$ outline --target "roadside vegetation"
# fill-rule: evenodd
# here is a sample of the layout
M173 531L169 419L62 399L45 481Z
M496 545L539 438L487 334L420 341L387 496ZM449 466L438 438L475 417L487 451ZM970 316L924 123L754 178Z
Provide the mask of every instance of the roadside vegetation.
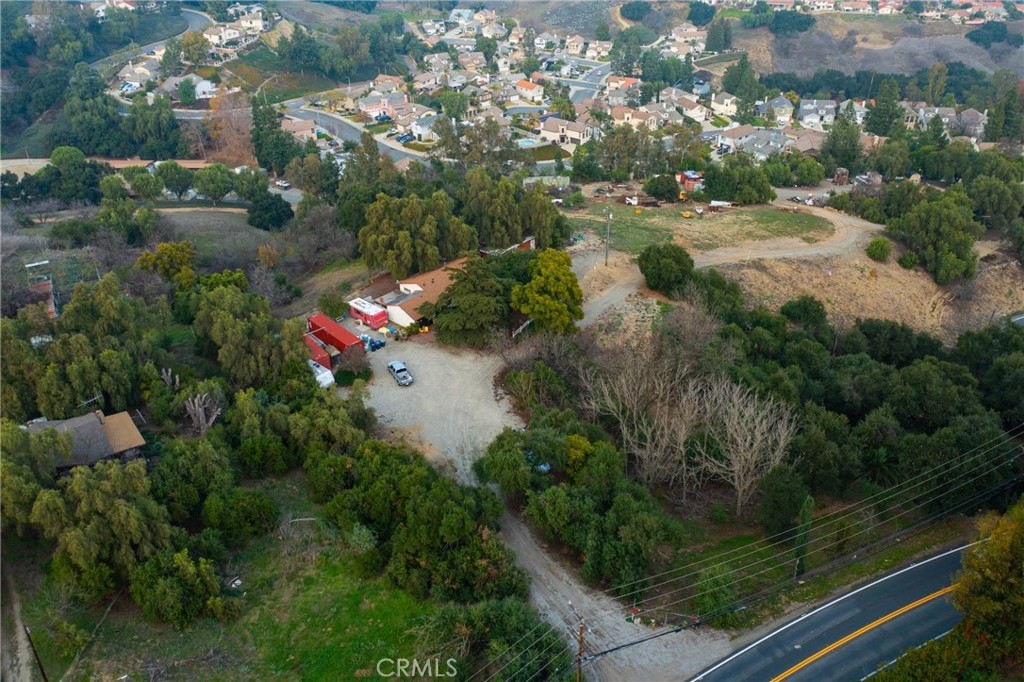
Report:
M712 270L694 272L688 255L676 245L650 245L641 254L640 267L649 284L678 301L646 337L598 341L585 335L578 345L545 338L516 358L505 378L506 390L531 419L526 432L507 432L494 441L477 468L484 480L498 483L512 504L525 503L525 517L581 558L580 577L663 619L667 613L693 613L727 628L750 622L798 577L806 581L842 568L851 554L875 553L901 534L916 534L938 520L1005 502L1018 456L1009 437L1019 432L1022 403L1004 393L1001 365L1021 355L1024 331L1010 323L962 336L955 349L944 350L938 340L891 322L863 319L846 332L832 328L819 301L807 296L785 304L779 314L746 307L737 289ZM764 603L752 613L737 616L739 608ZM642 535L632 529L639 522L647 529ZM751 520L763 529L751 534ZM693 516L708 520L694 527ZM620 506L634 510L619 517Z

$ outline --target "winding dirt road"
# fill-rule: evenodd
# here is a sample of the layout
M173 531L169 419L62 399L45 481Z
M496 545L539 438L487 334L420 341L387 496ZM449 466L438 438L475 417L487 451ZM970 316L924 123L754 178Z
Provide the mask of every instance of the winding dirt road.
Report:
M883 231L884 227L856 217L817 207L807 207L802 210L826 219L834 226L834 234L823 240L808 244L799 238L790 237L748 242L703 252L693 252L695 267L708 267L761 259L815 258L825 256L849 256L863 251L869 241ZM579 326L587 327L611 309L624 303L629 295L637 291L643 284L643 278L635 263L630 263L625 275L597 295L584 302L584 317ZM593 246L574 255L574 270L581 281L594 269L603 267L603 256ZM775 203L780 207L791 208L791 204L781 200ZM614 259L621 263L623 254L615 254Z

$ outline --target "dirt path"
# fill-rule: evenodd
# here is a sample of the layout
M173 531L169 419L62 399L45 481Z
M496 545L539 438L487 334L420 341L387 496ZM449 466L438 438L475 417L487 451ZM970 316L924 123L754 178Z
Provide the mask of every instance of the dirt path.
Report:
M6 596L10 601L4 605L6 609L9 605L11 618L13 622L14 633L4 633L2 656L2 678L14 682L30 682L35 679L31 652L21 615L20 598L17 591L10 573L4 565L2 570Z
M563 632L570 641L580 617L586 622L585 649L588 654L599 653L611 647L655 634L660 630L627 622L628 608L607 595L581 585L577 577L554 559L522 521L507 512L501 519L502 536L516 554L518 562L531 576L531 601L549 624ZM645 682L668 682L687 678L727 654L730 649L728 637L720 632L708 629L675 633L596 659L586 667L587 679L606 682L641 679Z
M696 267L706 267L760 259L811 258L823 256L836 256L845 257L861 252L869 240L885 228L881 226L846 214L815 207L807 207L807 211L827 219L834 226L834 234L810 245L799 238L791 237L749 242L693 254ZM584 319L580 322L581 327L589 326L612 309L624 303L628 297L643 286L643 277L635 263L626 254L612 252L609 262L610 276L603 276L606 271L600 245L596 241L572 253L574 268L584 290Z
M620 11L620 6L617 5L612 8L611 12L614 19L623 29L629 28L632 24L623 18Z
M835 231L831 237L809 244L798 238L790 237L746 243L693 254L696 267L705 267L756 259L808 258L822 256L848 256L863 249L869 240L884 230L884 226L838 212L816 207L806 207L806 211L824 218L832 223ZM779 207L786 205L778 202Z

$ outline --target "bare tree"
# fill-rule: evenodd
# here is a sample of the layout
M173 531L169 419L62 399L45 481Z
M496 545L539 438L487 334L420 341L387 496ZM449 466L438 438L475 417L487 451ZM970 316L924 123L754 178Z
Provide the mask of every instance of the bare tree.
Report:
M703 418L700 394L694 379L689 378L690 366L665 353L655 344L645 342L628 347L617 348L599 355L597 366L586 369L584 406L593 415L611 419L619 436L621 446L633 459L636 475L640 482L649 487L662 484L681 489L684 498L691 487L699 487L702 469L693 465L693 456L687 450L687 442L697 430Z
M190 395L184 402L184 408L191 419L196 432L201 438L213 424L222 411L222 406L207 393Z
M253 151L251 139L252 117L249 100L243 92L227 93L222 90L210 100L210 109L205 121L214 150L210 157L229 165L249 164L254 163Z
M776 398L759 396L750 388L736 383L725 377L716 377L707 380L702 388L702 400L707 418L707 425L711 438L698 448L700 465L707 473L728 483L735 490L737 515L747 508L762 477L785 458L789 444L799 428L790 408Z

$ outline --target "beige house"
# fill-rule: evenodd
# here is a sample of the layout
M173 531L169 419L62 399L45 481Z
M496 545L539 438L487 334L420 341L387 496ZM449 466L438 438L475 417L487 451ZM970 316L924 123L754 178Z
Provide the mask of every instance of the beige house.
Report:
M586 40L581 35L575 34L568 37L565 42L565 51L571 54L578 55L583 53Z
M735 115L737 111L738 98L726 92L716 93L712 98L711 107L713 112L722 116L730 117Z
M578 145L589 141L593 135L593 128L581 123L552 117L545 120L540 129L539 134L544 139L559 144L567 144Z

